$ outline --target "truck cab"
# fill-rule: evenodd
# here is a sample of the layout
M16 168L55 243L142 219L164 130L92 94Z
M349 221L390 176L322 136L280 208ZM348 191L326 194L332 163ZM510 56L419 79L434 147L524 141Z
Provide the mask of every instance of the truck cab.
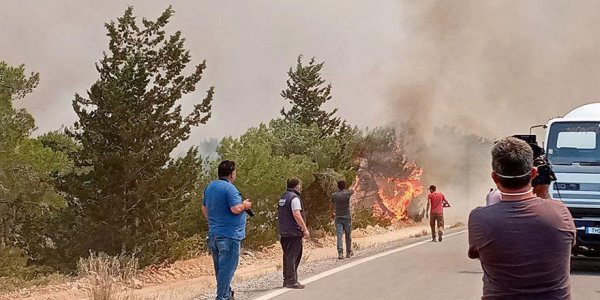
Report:
M547 132L545 142L545 148L547 156L553 167L557 180L551 187L550 192L552 198L562 201L567 207L571 213L577 229L577 241L573 251L574 255L600 256L600 103L593 103L576 108L563 117L550 120L547 126Z

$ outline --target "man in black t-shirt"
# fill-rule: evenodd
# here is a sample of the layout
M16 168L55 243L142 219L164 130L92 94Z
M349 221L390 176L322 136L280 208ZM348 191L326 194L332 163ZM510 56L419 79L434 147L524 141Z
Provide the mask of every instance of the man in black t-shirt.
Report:
M338 259L343 259L343 249L342 236L345 235L346 249L346 257L348 258L353 257L351 233L352 228L351 220L350 199L354 191L346 189L346 182L342 180L337 183L339 190L333 194L330 209L333 219L334 217L335 222L337 241Z

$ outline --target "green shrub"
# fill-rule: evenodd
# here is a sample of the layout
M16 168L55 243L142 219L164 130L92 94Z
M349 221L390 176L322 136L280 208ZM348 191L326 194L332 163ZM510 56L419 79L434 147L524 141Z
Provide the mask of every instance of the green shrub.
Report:
M178 240L176 240L171 248L170 256L170 260L185 259L196 257L207 251L206 233L200 233L190 237Z
M352 228L365 228L370 225L371 226L375 226L377 225L383 227L387 227L391 225L391 220L386 218L381 218L373 216L373 209L366 207L362 207L354 209L352 219Z
M278 229L277 208L277 204L276 200L264 199L258 199L253 201L253 211L255 212L255 216L251 218L248 218L247 225L247 234L243 244L244 248L257 249L271 245L278 241Z
M35 272L34 268L28 267L27 264L27 257L25 257L23 251L17 248L8 246L10 247L0 247L0 277L13 277L21 279L30 279L34 276Z
M6 293L29 287L59 284L66 282L69 278L67 276L57 273L52 273L54 274L36 276L32 279L26 279L14 277L0 277L0 293Z

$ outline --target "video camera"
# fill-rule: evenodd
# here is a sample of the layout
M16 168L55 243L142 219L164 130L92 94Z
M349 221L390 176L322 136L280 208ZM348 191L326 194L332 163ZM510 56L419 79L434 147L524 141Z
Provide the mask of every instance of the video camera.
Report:
M520 139L526 142L532 148L533 152L533 164L538 170L538 175L533 179L532 184L534 187L538 185L550 185L552 182L557 180L554 172L553 172L551 164L546 157L544 149L538 145L537 140L535 135L513 135L513 137Z

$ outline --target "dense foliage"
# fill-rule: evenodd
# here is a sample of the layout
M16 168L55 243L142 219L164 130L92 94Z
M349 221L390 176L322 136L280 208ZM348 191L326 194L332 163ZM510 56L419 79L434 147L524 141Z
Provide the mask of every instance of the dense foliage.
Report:
M52 174L64 172L69 169L70 164L67 156L44 146L39 139L32 138L31 134L35 128L33 117L23 109L14 109L13 102L24 97L34 89L40 79L38 74L25 75L24 66L12 67L0 61L0 226L0 276L30 276L32 269L26 267L27 260L18 257L28 257L32 262L39 259L40 249L46 247L48 243L42 223L54 209L65 204L62 198L52 186Z
M78 242L76 256L83 256L91 249L114 255L122 253L139 253L143 265L160 262L169 258L171 245L180 238L180 212L197 198L198 181L201 175L201 164L196 148L189 149L184 156L175 159L170 156L179 143L188 139L191 127L207 122L210 116L213 88L209 89L205 98L195 105L190 115L183 115L179 101L184 95L194 92L206 67L205 63L195 66L190 75L183 74L192 57L186 48L180 31L168 36L164 29L173 13L170 7L155 21L143 19L140 27L130 6L118 21L107 23L109 50L96 66L100 77L91 87L86 96L74 95L73 107L79 119L68 133L81 147L75 155L75 165L83 170L65 177L60 188L66 193L69 209L74 215L74 225Z
M290 107L281 110L282 117L251 128L240 136L202 142L178 156L174 155L179 144L188 139L191 129L209 121L214 90L211 86L187 115L182 112L181 99L195 92L206 66L205 61L189 69L191 57L180 31L168 36L164 30L174 12L169 7L155 20L136 20L131 7L115 22L107 23L108 49L96 66L99 77L84 95L75 94L73 108L78 118L77 122L63 130L32 137L35 126L33 117L23 109L15 109L13 103L33 91L39 81L38 74L26 74L23 66L14 67L0 61L0 214L0 277L32 278L37 274L53 271L72 272L78 259L100 251L111 255L135 254L143 267L197 254L204 248L207 224L200 212L202 191L208 182L216 178L216 166L221 159L236 160L238 167L238 178L235 183L244 196L251 199L256 216L248 221L248 235L244 246L254 248L270 245L277 240L277 202L289 177L301 178L304 189L302 195L308 223L312 229L332 230L328 208L337 180L344 179L350 183L355 180L361 162L368 160L372 169L379 169L379 164L397 168L389 172L403 172L407 159L398 149L397 133L392 129L381 128L362 131L336 116L337 108L327 112L322 106L331 99L331 84L326 84L321 74L324 63L316 63L314 57L305 65L299 55L295 68L290 68L282 97ZM390 224L373 218L372 209L356 210L357 227Z

